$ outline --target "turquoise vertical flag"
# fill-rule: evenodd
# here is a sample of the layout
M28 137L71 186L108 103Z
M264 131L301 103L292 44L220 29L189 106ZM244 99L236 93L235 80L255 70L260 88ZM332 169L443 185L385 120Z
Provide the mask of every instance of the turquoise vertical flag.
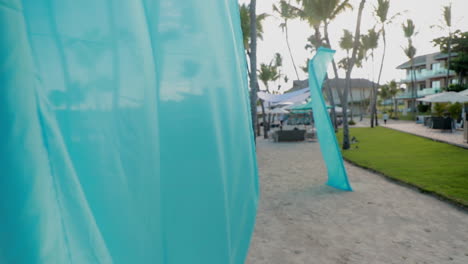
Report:
M311 101L318 138L323 157L328 171L328 178L327 185L343 190L351 191L352 189L349 182L346 171L344 167L343 160L329 115L326 106L322 91L322 84L326 76L328 67L333 58L335 51L326 48L320 47L314 57L309 63L309 85L311 93Z
M258 196L257 169L249 110L247 78L237 2L233 0L186 0L182 1L166 0L0 0L0 199L0 263L11 264L55 263L62 264L152 263L163 264L239 264L244 262L253 230Z

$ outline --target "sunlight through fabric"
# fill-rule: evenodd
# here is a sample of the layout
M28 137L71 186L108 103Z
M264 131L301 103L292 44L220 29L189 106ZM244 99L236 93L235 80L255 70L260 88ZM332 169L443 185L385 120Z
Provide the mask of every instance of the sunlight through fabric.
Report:
M0 136L0 263L82 263L239 264L244 263L254 225L258 195L257 165L250 117L246 65L237 2L233 0L182 1L164 0L124 0L120 1L70 0L0 0Z

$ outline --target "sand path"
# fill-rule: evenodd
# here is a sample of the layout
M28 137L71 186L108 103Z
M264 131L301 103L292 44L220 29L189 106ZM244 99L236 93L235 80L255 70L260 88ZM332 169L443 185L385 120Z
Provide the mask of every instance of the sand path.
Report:
M246 264L268 264L311 263L323 264L332 263L399 263L431 263L438 264L447 263L468 264L468 213L430 196L389 181L384 178L349 164L346 165L355 192L340 192L323 184L326 180L326 173L318 143L276 143L258 139L258 157L261 187L261 196L256 227Z

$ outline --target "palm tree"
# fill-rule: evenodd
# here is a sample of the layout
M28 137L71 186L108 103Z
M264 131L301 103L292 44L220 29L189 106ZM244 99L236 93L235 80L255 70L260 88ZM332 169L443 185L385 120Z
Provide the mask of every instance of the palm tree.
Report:
M302 19L307 21L313 27L315 32L314 37L314 41L316 44L325 42L324 44L330 48L331 46L328 34L328 27L329 23L345 10L351 7L348 0L297 0L301 3L302 7L297 13ZM330 85L326 85L327 96L332 106L332 120L336 130L337 128L335 104ZM332 63L335 76L335 79L338 80L338 70L335 62L333 59ZM320 24L324 23L324 36L323 41L320 32ZM342 96L343 94L339 87L336 87L339 98L340 96L340 100L343 104Z
M395 14L390 18L388 18L388 13L390 6L390 0L378 0L378 4L375 9L375 13L377 17L378 21L380 25L380 33L382 34L383 44L383 49L381 63L378 76L377 82L377 86L381 85L380 84L385 59L387 42L386 41L386 25L391 24L396 17L400 15L399 13ZM378 122L376 117L377 113L376 107L371 110L371 127L372 125L372 116Z
M370 51L370 55L372 63L372 81L373 81L370 99L371 121L371 127L374 127L374 121L376 126L377 124L378 126L377 111L377 107L376 109L377 101L377 93L378 85L376 86L374 82L374 50L378 48L379 33L375 31L375 28L373 28L368 31L368 34L363 36L362 43L363 41L364 50L369 51Z
M352 7L348 0L299 0L302 5L302 12L299 12L299 16L308 21L314 28L317 35L316 39L320 39L318 36L320 36L319 26L322 22L324 26L324 37L323 39L326 45L332 49L328 33L328 27L331 21L333 20L340 14L348 9L352 8ZM332 62L333 70L335 75L335 79L338 79L338 72L336 64L334 60ZM341 100L343 92L337 87L338 94Z
M342 110L343 108L343 143L342 148L345 150L350 148L349 131L349 126L347 120L348 91L352 90L351 89L351 76L352 70L355 65L357 59L358 51L360 44L360 29L362 17L362 14L366 0L361 0L359 6L356 26L354 38L354 43L351 57L348 64L348 69L346 72L346 88L344 92L343 99Z
M414 62L414 58L416 54L416 49L413 45L412 38L416 33L415 29L415 25L411 19L408 19L406 23L407 24L402 23L402 27L404 34L404 35L408 40L408 46L405 48L403 48L405 55L410 59L411 79L411 89L412 105L411 105L413 113L415 113L416 109L416 94L415 79Z
M243 35L243 43L250 66L246 66L249 74L250 84L250 98L252 121L252 126L254 130L254 136L255 134L255 127L258 127L257 112L257 93L258 89L257 72L257 58L256 54L257 48L257 39L263 39L263 27L262 23L268 15L264 13L256 15L256 0L251 0L250 5L243 4L239 6L241 23L241 27Z
M389 94L393 100L394 112L396 116L398 112L397 105L396 96L399 91L397 84L394 80L393 80L388 83L389 93Z
M288 21L291 19L295 18L297 15L294 8L290 5L290 1L286 2L285 0L281 0L279 4L279 7L275 5L273 5L273 11L279 14L280 16L283 20L281 24L280 23L280 27L285 34L285 38L289 53L296 75L298 81L300 79L290 46L289 40Z
M346 58L343 59L338 62L338 67L344 69L346 72L349 60L349 55L350 50L352 50L354 42L352 33L348 30L345 29L341 38L339 42L339 46L346 51L347 55ZM350 91L350 97L352 102L354 102L353 98L352 91ZM353 109L351 106L351 113L350 111L351 116L351 120L353 120Z
M447 88L449 86L450 70L451 58L452 38L453 34L452 29L452 21L451 2L448 6L443 6L443 18L442 25L434 25L430 27L437 27L442 30L446 30L448 32L447 45L448 53L446 69L447 68L446 80L446 84Z
M263 83L267 92L270 93L270 90L268 84L271 81L275 81L279 79L280 77L277 66L273 64L273 61L268 64L262 63L260 64L260 68L258 72L258 76L259 80ZM264 137L265 139L268 138L268 128L265 111L264 101L260 99L261 106L262 110L263 121Z

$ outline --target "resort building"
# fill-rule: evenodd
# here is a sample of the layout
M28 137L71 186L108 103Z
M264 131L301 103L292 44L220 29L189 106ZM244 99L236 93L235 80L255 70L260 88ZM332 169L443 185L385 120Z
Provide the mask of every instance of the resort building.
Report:
M378 85L366 79L359 78L355 78L351 80L351 90L348 96L349 109L353 111L353 114L357 115L363 113L367 111L362 105L368 105L366 104L361 104L361 102L368 102L374 84L376 86ZM324 89L329 85L331 89L334 101L336 105L342 105L338 93L337 88L344 92L346 80L341 78L337 80L335 79L331 79L324 81L323 89ZM290 92L302 89L308 87L308 79L304 80L294 81L293 86L288 92ZM325 98L327 97L327 93L324 91Z
M405 74L399 83L406 86L406 91L398 96L396 99L408 101L414 97L418 98L437 93L441 91L450 84L458 83L455 71L449 71L449 76L447 80L447 64L448 54L438 52L430 54L414 57L412 66L410 60L398 66L397 69L404 70ZM415 93L413 94L411 89L412 85L412 80L414 81ZM457 53L454 53L450 56L455 57Z

